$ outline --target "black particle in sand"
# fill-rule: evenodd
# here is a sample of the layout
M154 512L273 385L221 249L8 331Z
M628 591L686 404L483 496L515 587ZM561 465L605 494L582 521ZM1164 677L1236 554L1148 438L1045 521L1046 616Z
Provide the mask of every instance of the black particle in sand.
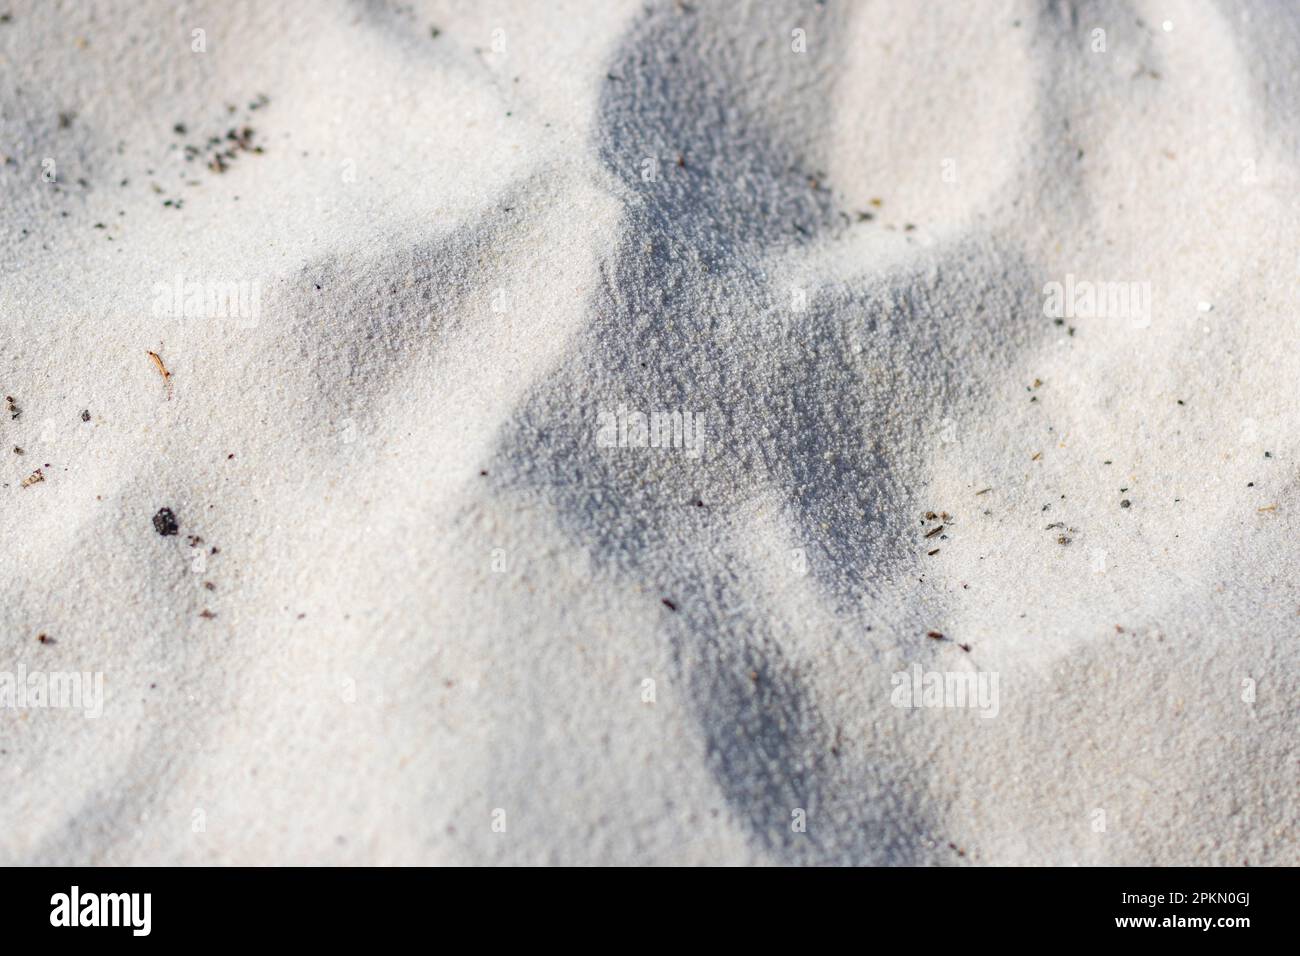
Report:
M162 536L173 536L177 534L179 526L172 510L168 508L162 508L153 516L153 525L158 534Z
M91 420L91 416L88 410L83 410L80 417L83 422L88 422Z

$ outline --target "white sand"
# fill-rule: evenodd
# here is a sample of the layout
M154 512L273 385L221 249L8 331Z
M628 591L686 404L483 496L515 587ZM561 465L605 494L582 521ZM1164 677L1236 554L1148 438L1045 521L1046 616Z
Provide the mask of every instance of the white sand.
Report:
M0 706L0 863L464 863L1297 864L1298 405L1300 8L1287 0L1078 2L576 3L507 2L11 3L0 45L0 390L20 411L0 414L0 671L103 673L103 710ZM891 676L912 669L998 676L996 717L968 708L897 708ZM620 406L703 415L701 450L603 446L598 426ZM156 285L256 282L257 321L155 315ZM1044 315L1047 283L1149 283L1149 308L1124 316ZM223 174L207 169L214 134L235 150ZM160 537L151 520L171 507L181 533ZM248 125L259 154L223 138Z

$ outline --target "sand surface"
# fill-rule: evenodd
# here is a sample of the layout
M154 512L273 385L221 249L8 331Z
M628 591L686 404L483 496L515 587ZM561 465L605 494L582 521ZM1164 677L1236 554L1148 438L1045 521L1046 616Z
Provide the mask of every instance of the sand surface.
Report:
M1285 0L674 2L12 2L0 15L0 396L0 659L0 863L1293 864L1297 850L1300 436L1300 6ZM3 675L87 675L82 707L5 703ZM997 692L978 706L907 706L898 693L935 673ZM636 416L677 413L645 448ZM236 309L219 308L229 282L249 293Z

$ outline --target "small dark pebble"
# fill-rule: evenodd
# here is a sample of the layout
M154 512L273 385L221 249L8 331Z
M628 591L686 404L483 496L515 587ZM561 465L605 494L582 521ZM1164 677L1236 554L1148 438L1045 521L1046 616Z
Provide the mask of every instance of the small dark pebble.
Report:
M667 598L663 598L662 601L663 605L667 607L670 610L675 612L678 608L674 602Z
M83 410L81 414L81 420L84 422L88 422L91 420L91 416L88 410Z
M162 536L173 536L177 534L179 527L174 514L170 508L162 508L153 517L153 525L157 533Z
M1121 508L1128 509L1131 505L1131 501L1128 499L1123 499L1120 503Z

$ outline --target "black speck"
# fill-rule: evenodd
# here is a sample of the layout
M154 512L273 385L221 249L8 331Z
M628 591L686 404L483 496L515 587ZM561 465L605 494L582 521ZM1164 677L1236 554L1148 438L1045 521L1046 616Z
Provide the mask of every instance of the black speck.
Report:
M81 420L84 422L88 422L91 420L91 416L88 410L83 410L81 414Z
M159 510L153 517L153 525L158 534L162 536L173 536L177 534L179 526L172 510L164 507Z
M670 610L675 612L678 608L676 604L671 600L667 598L661 599L664 606Z
M1128 509L1131 505L1131 501L1128 499L1123 499L1120 503L1121 508Z

